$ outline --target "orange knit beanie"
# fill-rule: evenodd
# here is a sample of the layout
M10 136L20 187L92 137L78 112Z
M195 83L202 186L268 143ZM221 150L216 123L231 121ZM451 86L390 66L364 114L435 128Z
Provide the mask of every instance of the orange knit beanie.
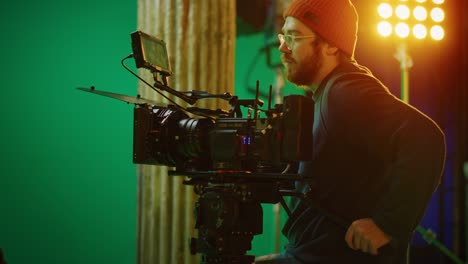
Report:
M290 16L299 20L310 28L331 44L337 47L350 56L354 56L354 52L357 38L357 32L358 16L354 6L350 0L294 0L286 9L283 15L285 17Z

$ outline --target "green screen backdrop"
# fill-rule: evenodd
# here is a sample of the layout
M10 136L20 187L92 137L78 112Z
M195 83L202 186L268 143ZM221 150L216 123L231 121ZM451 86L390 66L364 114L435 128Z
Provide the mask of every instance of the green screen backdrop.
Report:
M92 85L99 89L132 95L136 93L136 81L120 66L120 59L131 53L130 33L136 29L136 5L134 1L87 0L77 1L46 0L42 1L27 0L23 1L4 1L0 4L1 50L2 57L1 82L1 103L2 121L0 143L2 154L0 161L1 166L0 191L0 246L3 250L7 261L12 264L49 263L87 264L92 263L134 263L136 258L136 184L135 167L132 163L132 107L125 103L75 90L79 86L88 87Z

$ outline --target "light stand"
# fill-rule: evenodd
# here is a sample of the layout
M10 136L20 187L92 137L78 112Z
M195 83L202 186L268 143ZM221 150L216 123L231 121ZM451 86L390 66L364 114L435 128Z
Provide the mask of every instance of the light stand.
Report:
M399 43L397 47L396 53L395 56L398 61L399 61L400 65L400 99L405 102L409 104L409 71L410 69L413 65L413 61L408 52L406 43Z

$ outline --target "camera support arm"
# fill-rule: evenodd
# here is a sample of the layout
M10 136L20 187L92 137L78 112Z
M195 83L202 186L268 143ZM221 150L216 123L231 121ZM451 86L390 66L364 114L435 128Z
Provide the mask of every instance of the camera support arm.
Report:
M191 105L193 105L199 100L203 99L216 98L225 100L229 101L234 97L230 93L216 94L211 94L207 92L193 90L191 91L183 91L185 92L178 91L168 86L167 81L167 75L162 72L157 71L153 71L153 77L155 82L154 87L167 92L183 100ZM161 77L161 81L158 77L158 72Z
M180 92L173 89L167 85L167 76L162 73L160 73L162 80L162 81L159 80L157 71L153 71L153 76L155 83L154 82L154 87L167 92L183 100L191 105L195 104L197 100L197 99Z

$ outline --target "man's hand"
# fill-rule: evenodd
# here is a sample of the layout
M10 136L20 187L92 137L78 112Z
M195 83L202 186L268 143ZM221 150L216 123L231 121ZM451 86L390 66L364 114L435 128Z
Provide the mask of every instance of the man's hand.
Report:
M354 221L349 227L345 236L345 240L350 248L374 255L378 255L378 248L379 248L389 243L391 239L391 237L383 232L375 223L371 218L364 218Z

